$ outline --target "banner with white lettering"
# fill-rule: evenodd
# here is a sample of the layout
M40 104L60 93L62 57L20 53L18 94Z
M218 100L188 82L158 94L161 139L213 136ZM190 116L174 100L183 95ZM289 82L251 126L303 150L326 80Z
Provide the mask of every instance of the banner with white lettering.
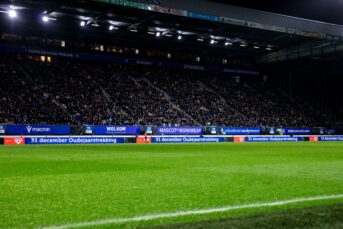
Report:
M92 128L92 133L95 135L134 135L139 134L140 130L140 127L138 126L91 126ZM89 130L89 126L87 126L88 128Z
M169 136L165 137L161 136L152 137L152 143L208 143L213 142L211 143L225 142L225 138L223 137L200 137L182 136Z
M262 133L262 129L260 128L248 128L230 127L223 127L219 129L222 134L229 135L258 135Z
M72 137L29 137L25 138L25 143L28 144L122 144L126 141L124 137L74 137L70 136Z
M161 127L157 127L157 134L162 135L198 135L203 134L203 127L163 127L159 126Z
M6 128L6 134L11 135L69 135L70 133L70 126L68 125L7 125Z

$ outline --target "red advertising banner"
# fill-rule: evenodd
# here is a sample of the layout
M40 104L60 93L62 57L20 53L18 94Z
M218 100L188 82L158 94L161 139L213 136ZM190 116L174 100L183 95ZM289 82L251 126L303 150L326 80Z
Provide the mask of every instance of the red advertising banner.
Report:
M236 143L240 143L245 142L245 137L243 136L239 136L241 137L234 137L234 142Z
M140 136L136 138L136 143L139 144L149 144L153 141L150 140L152 139L151 136Z
M309 141L312 142L318 142L319 141L319 137L317 136L310 136Z
M21 137L5 137L4 140L4 144L7 145L21 145L25 144L25 139Z

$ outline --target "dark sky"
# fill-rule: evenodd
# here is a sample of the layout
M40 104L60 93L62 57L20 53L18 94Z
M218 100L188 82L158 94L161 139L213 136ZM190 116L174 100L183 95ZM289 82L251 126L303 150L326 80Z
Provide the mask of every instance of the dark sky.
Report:
M228 4L240 6L249 8L288 15L293 16L316 20L343 25L343 0L273 0L275 1L267 0L211 0L209 1L228 3Z

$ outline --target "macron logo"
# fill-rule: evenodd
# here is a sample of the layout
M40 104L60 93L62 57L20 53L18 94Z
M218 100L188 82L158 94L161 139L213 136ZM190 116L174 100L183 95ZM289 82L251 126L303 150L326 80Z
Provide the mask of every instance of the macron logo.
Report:
M27 131L29 134L32 133L47 132L51 132L50 128L48 127L38 127L26 126Z
M32 126L27 126L26 128L29 134L31 132L32 128Z

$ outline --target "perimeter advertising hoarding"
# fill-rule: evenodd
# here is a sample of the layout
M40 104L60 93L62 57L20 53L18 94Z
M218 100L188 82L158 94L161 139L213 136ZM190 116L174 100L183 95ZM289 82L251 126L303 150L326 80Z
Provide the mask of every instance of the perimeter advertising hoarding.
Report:
M311 135L312 131L310 128L284 128L282 129L284 134L289 135Z
M199 135L203 134L203 127L157 127L157 134L162 135Z
M4 145L21 145L25 144L25 142L24 138L20 137L5 137L4 140Z
M158 137L152 137L152 143L211 143L225 142L225 138L223 137L200 137L182 136L169 136L165 137L162 136Z
M85 130L86 134L103 135L134 135L139 134L140 131L140 127L138 126L91 126L87 125L86 127L85 125Z
M320 136L319 139L319 141L343 141L343 136Z
M260 128L245 128L227 127L222 127L221 129L220 127L220 132L226 135L258 135L262 133L262 129Z
M303 137L295 137L277 136L255 136L253 137L245 137L245 142L292 142L305 141L305 138Z
M6 134L11 135L69 135L70 133L70 126L68 125L7 125L6 128Z
M121 137L122 138L114 137L27 137L29 138L25 138L25 143L28 144L121 144L125 142L125 138Z

